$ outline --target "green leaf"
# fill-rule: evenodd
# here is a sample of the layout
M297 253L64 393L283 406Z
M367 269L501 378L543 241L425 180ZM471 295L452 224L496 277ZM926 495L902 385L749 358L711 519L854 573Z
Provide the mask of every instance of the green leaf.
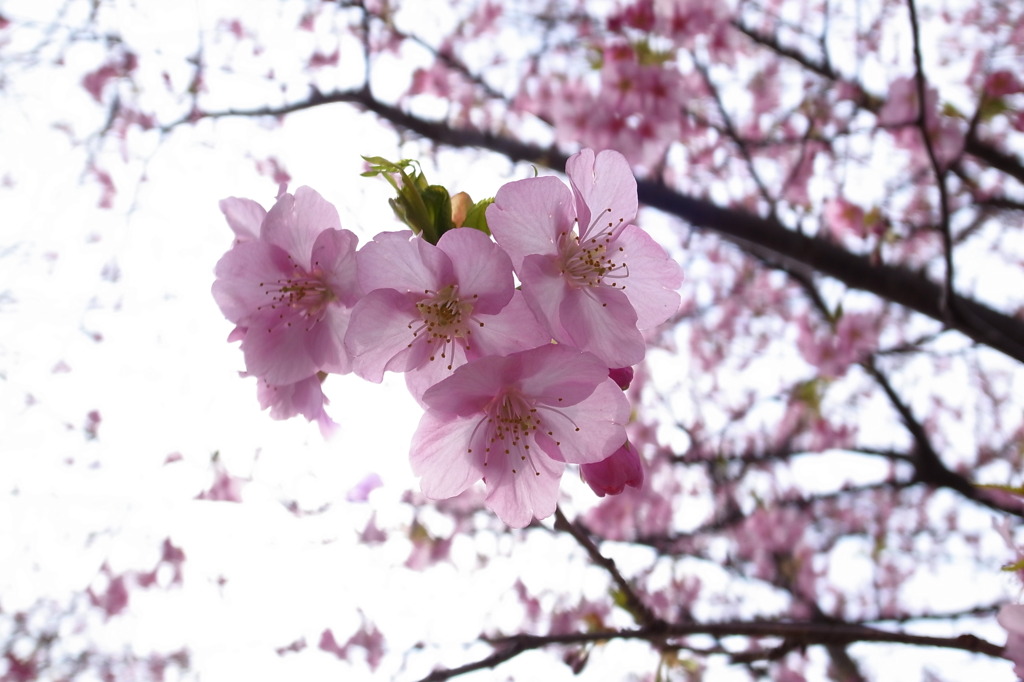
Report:
M805 404L816 414L820 414L820 407L824 392L825 382L817 378L798 383L793 389L794 397Z
M979 120L983 122L987 122L999 115L1012 110L1007 104L1003 97L984 97L981 106L979 114Z

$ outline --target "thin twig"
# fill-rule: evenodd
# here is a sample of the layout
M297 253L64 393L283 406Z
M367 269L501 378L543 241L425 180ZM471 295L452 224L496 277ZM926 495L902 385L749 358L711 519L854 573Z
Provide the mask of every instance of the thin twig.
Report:
M620 572L613 560L603 555L590 537L585 528L577 522L569 522L559 507L555 509L555 528L569 533L587 553L593 563L606 570L623 596L627 609L641 625L654 628L664 624L638 596L633 588Z
M950 221L950 214L948 192L946 185L946 170L941 167L928 127L925 99L927 87L921 52L921 40L915 0L907 0L912 34L915 71L915 81L918 104L916 124L921 134L923 143L934 175L939 196L940 230L943 246L945 269L942 303L951 326L957 314L955 306L953 243Z

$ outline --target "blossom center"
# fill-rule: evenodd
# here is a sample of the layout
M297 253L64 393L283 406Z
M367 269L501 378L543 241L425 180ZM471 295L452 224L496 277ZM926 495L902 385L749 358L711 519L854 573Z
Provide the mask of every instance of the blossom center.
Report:
M436 291L425 290L426 297L415 304L420 316L420 323L410 322L408 328L412 330L413 338L408 345L411 346L416 340L423 339L430 345L440 345L440 357L449 359L448 369L453 367L448 346L454 346L458 338L468 351L473 324L483 327L483 323L472 320L473 302L460 299L458 284L453 284ZM429 360L434 360L438 354L432 353ZM475 299L479 296L474 294L471 299Z
M518 474L520 467L529 465L539 477L539 470L529 462L531 456L531 446L535 441L535 436L538 429L543 429L543 422L535 405L516 390L508 390L496 396L484 409L485 416L478 424L475 431L484 428L483 451L484 467L488 466L491 454L504 455L510 463L512 474ZM473 443L472 436L469 443Z
M260 282L259 286L270 299L270 303L259 307L260 311L265 307L280 311L279 317L283 319L286 311L291 311L310 323L310 328L322 319L329 305L339 299L326 280L326 276L322 269L315 265L312 271L308 272L294 263L292 273L273 282Z
M468 452L472 454L478 432L483 428L483 467L489 467L491 455L497 455L500 460L508 463L512 474L518 474L522 468L528 467L539 477L540 471L533 461L538 436L545 438L557 448L562 444L556 438L554 429L542 417L543 411L566 420L579 433L580 428L573 419L555 407L542 404L521 394L517 389L509 388L495 396L484 408L484 416L477 424L471 436Z
M625 262L625 248L614 243L616 235L615 231L618 226L611 221L604 225L599 224L610 209L599 214L584 232L582 237L571 231L562 232L558 239L559 264L560 272L571 283L578 287L608 285L614 288L625 289L625 283L617 281L628 277L628 267Z

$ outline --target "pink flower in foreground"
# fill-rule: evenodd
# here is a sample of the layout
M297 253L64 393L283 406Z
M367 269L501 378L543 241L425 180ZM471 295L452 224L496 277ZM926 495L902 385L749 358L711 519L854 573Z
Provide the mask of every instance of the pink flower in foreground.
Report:
M997 615L997 621L1008 633L1007 641L1003 653L1004 657L1014 662L1014 671L1020 679L1024 679L1024 605L1014 604L1008 604L1001 607Z
M485 502L508 526L521 527L555 512L560 477L566 463L596 463L610 456L626 439L624 426L629 414L629 404L621 390L607 377L608 367L594 355L564 345L550 344L502 357L492 356L477 359L456 370L453 375L426 391L422 399L427 409L412 440L411 459L413 472L420 477L423 493L431 499L446 499L460 494L477 480L484 479L487 490Z
M641 488L643 484L644 474L638 450L627 440L620 448L607 458L597 463L583 464L580 470L585 481L598 496L615 495L622 493L626 486Z
M241 342L248 374L254 375L274 386L283 386L310 379L319 371L345 373L351 368L342 342L348 323L350 309L357 297L355 248L357 239L353 233L340 229L337 210L312 189L303 186L294 195L282 194L273 208L263 218L256 235L254 225L260 214L253 202L241 199L226 199L221 206L238 238L234 247L217 263L213 295L225 316L238 326L230 338Z
M361 288L367 292L354 308L345 343L353 359L353 370L363 378L379 383L385 371L416 372L408 377L413 394L418 396L468 360L486 355L500 355L549 343L550 335L544 330L514 288L510 258L481 231L466 228L447 231L435 246L407 231L380 234L358 253Z
M497 242L506 250L520 279L527 302L557 341L594 353L613 368L634 365L645 356L645 341L640 331L660 325L678 309L681 269L651 237L633 223L638 209L636 182L625 158L619 152L584 150L568 159L566 170L573 189L553 177L531 178L503 185L487 212L488 223Z

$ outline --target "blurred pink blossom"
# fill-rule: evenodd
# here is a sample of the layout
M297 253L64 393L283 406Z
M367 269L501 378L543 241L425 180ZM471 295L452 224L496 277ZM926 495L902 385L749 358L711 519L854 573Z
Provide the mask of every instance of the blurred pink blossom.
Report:
M1020 678L1024 679L1024 605L1018 604L1006 604L1001 607L997 615L997 622L1008 632L1007 641L1003 652L1004 657L1014 662L1014 672Z

